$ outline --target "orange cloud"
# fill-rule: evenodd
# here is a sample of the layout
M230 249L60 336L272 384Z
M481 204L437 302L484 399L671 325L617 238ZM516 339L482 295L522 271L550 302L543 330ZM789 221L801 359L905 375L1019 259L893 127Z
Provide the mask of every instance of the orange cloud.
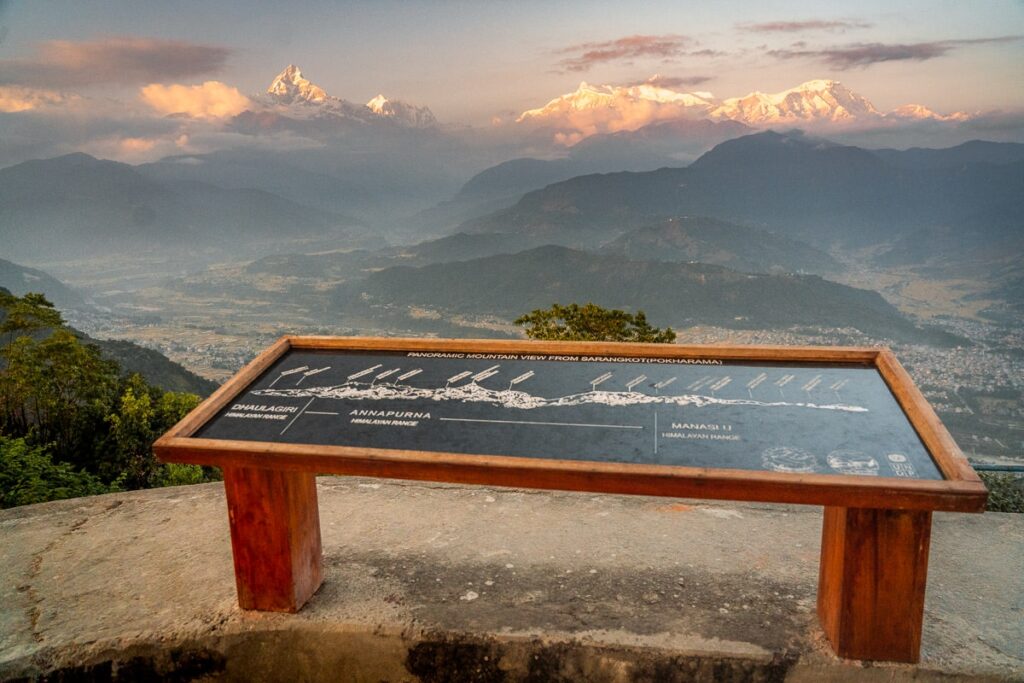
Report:
M69 97L55 91L34 89L16 86L0 86L0 113L11 113L27 111L41 108L50 105L58 105L69 99Z
M200 85L191 86L178 84L164 85L154 83L141 88L141 99L155 110L163 114L182 114L195 118L221 118L235 115L250 107L251 101L237 89L217 81L208 81Z
M156 140L144 138L123 138L119 143L122 150L127 153L139 153L148 152L154 148L157 144Z

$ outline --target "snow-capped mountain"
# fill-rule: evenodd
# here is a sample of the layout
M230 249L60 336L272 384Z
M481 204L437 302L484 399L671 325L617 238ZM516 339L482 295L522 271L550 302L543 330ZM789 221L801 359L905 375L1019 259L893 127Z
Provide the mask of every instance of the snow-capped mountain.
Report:
M891 118L909 120L959 121L965 121L972 117L967 112L956 112L946 115L940 114L920 104L907 104L899 107L888 113L886 116Z
M904 105L888 113L878 110L868 99L835 80L825 79L812 80L790 89L775 93L752 92L744 96L718 100L707 92L682 92L659 85L659 77L653 77L646 82L629 86L593 85L584 82L573 92L555 98L542 107L525 111L516 119L517 123L534 125L556 130L555 140L568 145L595 134L636 130L647 125L671 120L700 118L721 121L731 120L755 127L769 127L779 125L822 126L904 122L919 120L958 122L968 119L969 115L962 112L943 115L917 104Z
M681 92L656 85L653 81L627 86L595 86L582 81L577 90L554 99L542 107L523 112L515 121L520 124L530 124L557 130L555 140L568 146L594 134L635 130L650 123L687 118L703 118L712 105L712 95L704 92Z
M297 118L319 117L336 117L359 120L367 122L388 121L407 127L424 128L436 125L436 119L427 107L422 107L395 100L389 100L382 95L377 96L364 105L352 102L330 95L322 88L304 77L301 68L291 64L276 76L268 88L262 101L272 107L285 110L287 114Z
M592 85L584 81L579 86L575 92L566 94L552 100L540 108L524 111L516 121L521 122L531 119L541 119L571 112L614 108L625 103L646 102L662 105L671 105L683 108L695 108L702 112L711 106L711 93L685 93L647 83L628 86Z
M737 120L750 125L769 125L779 123L818 122L849 122L882 116L870 101L834 80L812 80L790 89L778 93L770 94L755 91L743 97L726 99L709 113L712 118Z
M424 106L418 106L395 100L390 100L380 93L364 105L379 116L389 118L395 121L411 127L422 128L434 126L437 122L430 109Z
M275 101L284 104L304 103L308 104L321 105L328 101L338 99L328 96L325 90L304 78L301 71L297 66L290 64L273 80L265 93Z

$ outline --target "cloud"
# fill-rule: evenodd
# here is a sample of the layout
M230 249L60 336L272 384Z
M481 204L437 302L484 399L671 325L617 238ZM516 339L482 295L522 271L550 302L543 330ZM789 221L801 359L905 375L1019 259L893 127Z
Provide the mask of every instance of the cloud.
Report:
M710 93L684 93L662 88L647 82L628 86L594 86L583 82L576 91L552 100L543 107L523 112L516 121L531 127L535 126L554 132L555 142L568 146L594 134L635 130L649 124L664 121L704 117L711 105Z
M809 58L820 61L837 70L865 67L876 63L892 61L924 61L943 56L955 49L963 46L972 45L1015 42L1021 40L1024 36L1018 35L1003 36L988 38L947 40L908 44L856 43L820 49L783 49L769 51L769 55L783 59Z
M96 41L79 42L69 41L50 41L40 44L34 58L0 60L0 84L15 84L54 88L103 84L134 85L189 77L216 72L223 67L230 52L226 48L181 41L131 37L114 37Z
M653 57L668 58L681 56L686 48L694 43L691 38L681 35L667 34L665 35L635 35L608 41L577 44L560 50L560 54L574 55L561 60L560 64L565 70L578 72L585 71L598 64L642 57Z
M703 49L691 51L686 53L687 56L702 57L717 57L728 56L727 52L705 48Z
M176 84L169 85L151 84L141 88L141 97L144 102L156 111L165 115L182 114L195 118L220 118L237 115L251 106L250 100L237 89L217 81L208 81L200 85L191 86Z
M873 26L872 23L854 20L803 20L801 21L779 21L759 23L740 23L735 26L741 31L764 33L790 33L814 31L844 32L848 30L869 28Z
M687 88L696 86L712 80L712 77L700 75L681 77L666 76L659 74L655 74L649 78L627 84L627 87L636 85L647 84L652 85L656 87L670 89Z
M30 111L61 104L70 100L75 97L51 90L42 90L16 86L0 86L0 112L7 113Z

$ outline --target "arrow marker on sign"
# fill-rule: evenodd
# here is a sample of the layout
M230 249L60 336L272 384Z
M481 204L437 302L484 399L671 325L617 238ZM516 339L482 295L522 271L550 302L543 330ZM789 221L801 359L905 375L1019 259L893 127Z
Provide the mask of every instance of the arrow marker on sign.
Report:
M423 369L415 369L405 373L397 377L395 381L403 381L421 373Z
M511 390L513 386L526 380L534 376L534 371L529 371L514 378L510 381L509 389Z
M348 376L347 379L350 380L354 380L372 373L383 366L379 364Z
M822 381L822 377L820 374L815 376L802 387L803 391L809 392L819 385Z
M375 383L378 380L386 378L400 371L400 368L396 368L383 372L377 375L371 383L371 385Z
M492 368L488 370L484 371L473 376L473 382L477 383L499 374L498 370Z
M666 380L663 380L653 385L656 391L660 391L662 389L673 383L677 378L674 376Z
M489 368L478 373L472 377L473 381L476 382L491 376L498 373L494 372L501 366L500 365L496 365Z
M447 379L446 385L450 385L451 383L460 381L470 376L473 373L469 371L465 371L455 375Z
M596 387L600 384L606 381L612 377L614 373L608 372L598 377L591 381L592 391L596 391Z
M718 391L722 389L732 381L732 377L727 376L713 383L710 388L713 393Z
M641 375L627 383L626 386L627 391L632 391L634 387L642 382L647 379L647 375Z
M296 383L296 387L306 378L320 373L330 369L331 366L324 366L326 367L305 371Z
M280 372L279 376L268 386L273 387L279 380L286 376L307 370L309 366L301 366L296 368Z

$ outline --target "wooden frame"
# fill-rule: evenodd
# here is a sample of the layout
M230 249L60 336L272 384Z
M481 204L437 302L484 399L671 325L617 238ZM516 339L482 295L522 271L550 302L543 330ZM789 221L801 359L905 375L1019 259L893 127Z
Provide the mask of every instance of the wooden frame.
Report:
M267 522L242 522L235 505L253 490L270 492L272 483L252 473L262 470L279 471L290 483L281 489L293 519L315 520L315 491L304 478L318 473L562 490L821 505L834 512L826 516L820 595L832 595L819 609L826 632L841 655L916 661L921 619L917 616L916 636L894 648L860 645L863 619L885 622L884 606L861 586L872 553L864 551L864 543L893 553L907 544L891 538L919 535L932 510L978 512L984 509L988 493L943 425L890 350L884 348L634 344L615 343L285 336L268 348L154 444L154 452L162 461L221 466L225 470L240 597L250 593L251 567L238 561L258 550L245 547L246 538L272 539ZM940 481L843 475L803 474L552 459L194 438L195 433L289 350L413 351L553 355L586 355L852 364L876 368L945 478ZM298 610L320 582L318 520L315 543L310 530L296 528L261 554L279 556L288 567L307 567L305 574L281 570L285 587L276 593L292 595L292 600L243 598L243 608ZM917 594L923 607L923 570L918 557L902 587ZM901 515L855 515L850 510L907 512ZM245 528L254 524L264 531L247 534ZM892 575L872 579L894 585ZM290 537L304 538L296 548ZM858 606L867 600L873 609Z

